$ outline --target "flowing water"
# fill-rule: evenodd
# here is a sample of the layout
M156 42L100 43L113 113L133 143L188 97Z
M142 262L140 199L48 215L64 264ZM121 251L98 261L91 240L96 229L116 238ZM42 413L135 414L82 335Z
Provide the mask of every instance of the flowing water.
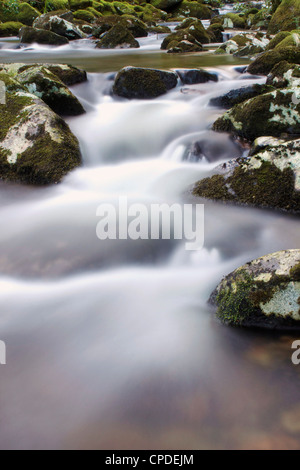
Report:
M223 276L247 261L273 251L299 247L299 224L295 218L279 213L205 202L205 246L201 251L187 252L183 241L151 240L122 240L100 241L96 238L97 208L103 202L117 203L119 196L127 196L130 202L149 203L200 202L191 196L190 190L196 181L211 174L216 164L246 152L226 137L209 131L212 122L224 111L209 106L210 98L249 83L263 83L263 79L241 75L234 68L240 61L207 53L176 56L159 52L160 36L141 41L142 51L94 51L85 43L53 50L35 46L26 50L13 49L13 42L2 43L1 60L17 62L69 62L89 70L88 82L72 88L87 110L87 114L67 121L80 142L85 163L58 186L40 189L1 183L0 280L0 338L7 344L7 366L0 366L0 448L66 448L133 449L298 448L300 403L299 369L290 362L292 337L226 328L218 323L206 302L210 294ZM182 86L155 100L127 101L111 96L113 73L128 64L167 68L204 66L219 75L219 83ZM202 159L192 152L196 142L203 142L207 151Z

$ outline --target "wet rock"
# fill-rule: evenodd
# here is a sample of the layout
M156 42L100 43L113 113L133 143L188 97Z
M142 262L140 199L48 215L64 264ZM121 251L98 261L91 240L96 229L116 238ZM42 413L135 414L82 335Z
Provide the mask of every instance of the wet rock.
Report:
M269 86L261 85L249 85L251 86L246 86L239 89L233 90L219 97L211 99L209 104L212 106L223 107L221 108L229 109L236 105L255 97L273 90L273 87Z
M233 202L244 205L277 209L300 214L300 139L286 141L282 139L277 139L270 137L261 137L255 141L249 157L235 159L216 168L214 176L199 181L194 188L194 195L210 199Z
M235 29L246 29L246 18L244 14L227 13L223 19L223 24L224 28Z
M225 134L216 135L216 134L212 132L208 132L203 138L196 141L191 144L187 147L185 152L183 156L183 161L196 162L202 161L204 160L210 163L225 160L230 154L231 158L238 158L242 156L243 150L241 146L227 135Z
M166 37L163 41L161 45L161 50L167 50L173 52L197 52L203 50L202 44L197 41L194 36L185 30L182 30L175 33L172 33Z
M85 37L85 33L81 32L79 28L72 23L58 16L51 16L47 21L41 17L33 23L33 27L38 28L37 24L40 25L39 28L49 31L66 38L69 40L81 39Z
M115 15L107 16L100 18L98 18L93 28L93 34L96 38L100 38L102 34L108 31L113 27L117 25L120 25L127 29L135 38L143 37L147 37L148 33L146 24L142 21L132 16L124 15L122 17Z
M185 20L182 23L176 27L176 31L181 32L179 31L184 31L185 33L190 35L194 37L196 41L197 41L202 44L207 44L211 42L211 36L210 36L200 20L190 18ZM174 38L176 40L176 36L176 32L171 34L170 40Z
M8 22L0 24L0 37L18 36L19 31L22 27L23 26L21 23L17 22Z
M290 31L299 27L298 21L300 16L300 5L299 0L283 0L274 13L271 20L267 31L271 34L275 34L279 31Z
M253 35L255 34L246 33L248 34L240 34L235 36L231 39L227 41L219 47L216 51L217 54L224 52L228 54L232 54L243 57L246 56L251 56L255 55L264 51L269 42L268 38L262 37L260 33Z
M176 87L178 79L177 74L160 70L132 67L124 67L117 75L113 88L113 93L119 96L130 99L148 99L155 98L166 93L168 91Z
M282 61L286 61L290 63L296 64L300 64L300 47L287 47L268 51L267 51L261 55L256 58L248 67L248 72L255 75L268 75L276 64Z
M20 42L24 44L29 44L36 43L46 45L61 46L69 43L68 39L52 32L40 29L36 29L31 27L22 27L19 32Z
M61 80L48 69L43 66L36 65L36 66L28 68L22 72L17 76L17 80L26 88L28 92L40 98L57 114L65 116L73 116L82 114L85 112L81 104L78 100Z
M234 326L255 327L271 329L300 329L300 308L299 304L300 292L300 250L287 250L264 256L244 265L224 278L213 293L209 302L217 307L217 316L226 324Z
M49 20L53 17L58 17L66 20L67 21L72 23L74 19L73 13L71 11L63 10L59 10L55 11L52 11L44 14L40 16L34 21L34 25L33 26L38 29L48 29L49 27Z
M274 67L270 73L267 78L267 84L277 88L296 87L300 87L300 66L291 64L285 61L282 61Z
M0 175L2 179L36 185L44 185L57 183L70 171L77 167L81 162L81 156L78 142L65 122L58 116L42 101L32 94L20 91L14 92L6 91L6 104L1 106L0 147Z
M118 24L110 29L110 30L102 35L99 40L96 44L96 48L104 49L127 48L138 48L140 47L138 42L130 32L127 28L120 24Z
M207 34L208 33L211 39L211 42L222 43L223 43L223 32L225 31L222 25L220 24L213 24L212 26L211 24L207 30Z
M214 131L228 132L247 140L252 141L258 137L267 135L274 136L279 136L283 133L292 134L300 134L300 87L279 89L256 97L237 105L216 121L213 126Z
M208 81L218 82L218 78L217 74L207 72L206 70L200 69L192 69L184 70L180 69L182 70L176 70L176 71L180 78L182 83L186 85L196 84L210 82Z

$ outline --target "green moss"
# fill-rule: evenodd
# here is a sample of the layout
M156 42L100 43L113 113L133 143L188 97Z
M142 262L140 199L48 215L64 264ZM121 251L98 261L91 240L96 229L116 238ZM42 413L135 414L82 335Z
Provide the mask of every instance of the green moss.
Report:
M19 1L17 0L2 0L0 3L0 21L5 22L16 21L17 16L19 12Z
M69 0L69 4L72 11L80 10L84 10L89 7L92 7L93 5L93 4L92 0Z
M245 29L246 27L246 19L244 15L242 15L231 13L229 13L225 15L225 18L227 18L231 20L233 24L233 27L239 29Z
M225 178L221 175L215 175L209 178L206 178L197 183L194 188L193 193L195 196L199 196L208 199L213 199L227 201L236 199L231 195L226 186Z
M27 3L21 3L19 7L19 12L17 16L17 20L21 23L28 26L32 26L33 23L36 18L40 16L40 14L38 10L37 10Z
M272 17L268 29L268 33L275 34L279 31L290 31L299 27L300 8L300 4L299 0L283 0L279 6Z
M287 31L281 31L273 38L271 40L267 46L266 49L266 51L272 50L273 49L279 44L287 37L290 36L291 33Z
M172 11L173 16L178 16L191 17L201 19L211 19L213 16L213 12L211 8L203 4L192 1L189 1L183 0L183 2L176 8Z
M254 74L268 75L276 64L282 61L288 61L289 63L300 64L300 47L288 47L275 50L268 51L258 57L249 65L248 70L249 73Z
M107 49L111 49L119 47L140 48L138 41L136 41L134 37L127 28L120 24L116 24L118 25L112 27L96 44L96 48Z
M102 17L102 14L96 10L96 9L92 7L88 7L85 11L90 12L93 16L97 18Z
M74 14L74 18L77 19L85 21L83 22L92 23L95 19L95 15L89 11L85 10L77 10Z
M27 117L26 106L32 105L32 98L25 96L19 96L16 94L8 92L6 95L6 105L1 105L0 124L0 142L4 139L8 132L10 128L14 126L19 121ZM2 78L0 79L5 79L2 73Z
M42 10L41 9L42 13L53 11L64 10L68 10L69 8L69 1L67 0L47 0L45 4L45 6Z
M23 26L22 23L16 22L9 22L1 24L0 25L0 37L17 36L18 36L19 31L22 27Z

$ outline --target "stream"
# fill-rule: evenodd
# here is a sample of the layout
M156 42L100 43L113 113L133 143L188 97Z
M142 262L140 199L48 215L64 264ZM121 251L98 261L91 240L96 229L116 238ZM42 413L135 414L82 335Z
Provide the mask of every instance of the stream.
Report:
M162 36L154 35L141 40L141 50L95 51L87 40L54 49L37 46L15 50L13 41L1 41L1 62L69 63L88 70L88 82L72 87L88 113L66 120L81 143L83 166L67 176L61 185L44 188L33 188L1 182L0 281L0 337L7 345L7 366L0 366L0 448L7 449L248 449L299 448L300 414L299 367L291 363L291 345L294 338L285 334L265 333L228 328L218 322L206 301L223 276L250 260L272 252L299 247L299 223L296 218L282 213L195 200L190 191L196 181L210 175L216 165L246 151L224 135L214 134L209 127L225 111L209 106L210 99L247 84L264 83L264 78L241 75L235 68L247 62L228 56L216 56L209 52L176 56L159 51ZM183 240L99 240L96 235L97 207L104 202L116 204L120 195L135 203L205 203L205 243L202 251L186 251ZM182 85L154 100L125 100L110 95L114 74L126 64L166 69L201 67L218 74L219 81L190 86ZM205 142L206 158L194 158L191 150L196 142Z

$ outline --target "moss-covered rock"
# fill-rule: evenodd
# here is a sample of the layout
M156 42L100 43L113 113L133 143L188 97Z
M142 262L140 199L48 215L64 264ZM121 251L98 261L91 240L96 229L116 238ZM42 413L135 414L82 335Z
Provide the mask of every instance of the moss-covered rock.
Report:
M171 33L171 29L167 26L163 25L159 25L155 26L151 26L147 28L148 33L163 34L169 34Z
M20 42L26 44L30 44L35 43L49 45L59 46L64 45L69 43L68 39L50 31L32 28L27 26L21 28L19 32Z
M275 34L281 31L290 31L298 28L299 26L300 8L300 4L299 0L283 0L273 15L269 25L268 32L271 34Z
M274 67L270 73L267 78L267 84L273 86L277 88L296 87L300 87L300 65L292 65L285 61L282 61Z
M6 104L1 106L0 147L0 177L5 180L14 181L36 185L44 185L58 183L70 171L81 164L81 156L78 142L65 122L58 116L42 101L33 95L25 92L6 92Z
M190 51L202 51L202 44L194 38L195 37L186 30L181 30L176 32L172 33L165 38L164 39L161 45L161 49L171 51L176 52L174 49L181 49L186 45ZM187 50L182 50L183 53Z
M268 51L257 57L248 67L247 71L252 74L257 75L268 75L276 64L282 61L286 61L293 64L300 64L300 47L287 47L274 50Z
M183 0L181 4L176 8L172 12L174 16L178 16L191 17L199 19L211 19L213 16L213 10L209 7L201 3L198 3L194 1L189 1Z
M300 292L300 250L287 250L264 256L242 266L224 278L212 294L209 302L217 307L217 315L221 321L228 325L234 326L255 327L273 329L300 329L300 308L299 304Z
M276 36L272 38L266 48L266 51L271 50L272 50L279 44L287 37L290 36L291 33L287 31L280 31Z
M231 91L221 96L211 99L209 104L212 106L215 106L227 109L229 109L236 105L244 102L257 96L273 91L273 87L271 86L255 84L256 85L245 86L241 88L235 90L231 90Z
M113 89L114 94L128 99L148 99L155 98L166 93L168 91L176 87L178 80L177 74L172 72L168 72L160 70L132 67L125 67L116 76Z
M268 137L261 137L254 142L253 149L250 157L238 158L216 168L216 174L197 183L194 189L194 195L209 199L233 202L244 205L282 210L300 214L300 139L287 141Z
M187 69L189 70L179 69L181 70L176 70L177 73L182 83L182 84L189 85L193 84L206 83L210 81L217 82L218 78L217 74L211 73L203 69Z
M223 32L225 31L223 26L220 24L211 24L207 30L207 33L210 37L211 38L211 42L222 43L223 41Z
M89 7L92 7L93 5L93 1L91 0L69 0L69 4L72 11L80 10L84 10Z
M80 29L72 23L63 18L55 15L48 17L48 14L46 18L41 17L33 23L33 28L40 28L49 31L64 37L68 39L68 40L72 40L81 39L85 37L84 33L80 31Z
M47 0L45 3L44 8L41 8L40 11L44 13L45 11L48 12L60 10L68 10L69 8L69 0ZM39 0L32 6L35 6L35 8L39 8L39 5L41 5L41 1Z
M0 37L18 36L19 30L23 27L22 23L16 22L8 22L0 24Z
M146 24L137 18L130 16L125 15L121 16L114 15L110 16L105 16L97 19L95 24L93 28L93 36L98 38L104 33L108 31L113 27L117 25L120 25L127 29L135 38L143 37L147 37L148 33Z
M127 48L138 48L140 47L138 42L130 32L127 28L120 24L118 24L110 29L108 32L104 33L100 39L96 44L96 48L104 49Z
M246 22L246 17L242 14L229 13L224 16L223 23L224 28L235 29L245 29L247 25Z
M264 51L269 42L269 40L265 37L261 37L261 33L255 34L248 33L246 34L242 34L236 35L231 39L222 44L216 51L217 55L223 51L228 54L233 54L237 56L246 57L250 57Z
M183 31L192 36L201 44L207 44L211 42L211 36L208 34L201 21L196 19L191 19L191 18L184 21L178 26L177 25L176 31ZM174 35L178 34L175 31Z
M30 93L40 98L55 112L60 115L67 116L73 116L82 114L85 112L81 104L64 83L46 67L39 65L27 68L22 72L18 74L17 79L27 90Z
M157 8L162 10L169 11L173 10L174 8L175 7L181 3L182 3L182 0L150 0L150 3Z
M49 20L53 17L58 17L66 20L67 21L72 23L74 19L74 17L73 13L69 10L56 10L43 14L34 20L33 28L34 27L40 29L48 29L50 28L49 24Z
M19 6L19 12L17 16L17 20L24 25L31 26L36 18L40 16L40 12L27 3L21 3Z
M213 126L214 130L224 132L228 132L246 139L252 141L258 137L267 135L272 136L279 136L283 133L292 134L300 134L300 87L280 89L256 97L246 101L244 103L237 105L216 121Z
M278 44L276 45L275 50L287 48L285 47L296 47L300 45L300 30L296 32L292 32Z
M74 18L77 19L85 21L87 23L93 23L95 20L95 15L91 12L87 10L77 10L74 14Z
M17 16L19 12L19 1L3 0L0 3L0 22L6 22L15 21L17 20Z

